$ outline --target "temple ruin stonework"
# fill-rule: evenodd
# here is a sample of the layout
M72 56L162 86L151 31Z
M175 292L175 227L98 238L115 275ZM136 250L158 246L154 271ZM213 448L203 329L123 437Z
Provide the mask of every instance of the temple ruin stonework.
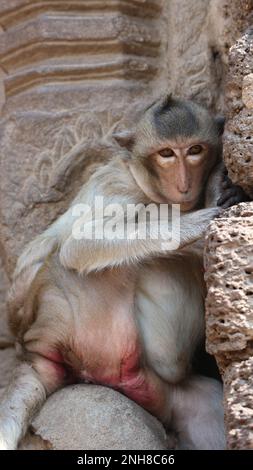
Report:
M168 91L183 97L192 98L228 116L224 141L224 158L232 180L243 187L249 196L253 197L253 0L1 0L0 5L0 294L0 395L6 385L16 361L13 340L6 323L5 300L15 263L25 244L41 232L64 211L88 176L82 157L85 144L126 125L133 109ZM249 202L230 209L219 219L212 222L206 237L205 264L208 293L206 302L207 350L215 356L224 381L224 397L228 449L253 449L253 394L252 390L253 342L253 203ZM79 385L59 391L50 398L35 419L20 448L33 449L93 448L102 449L106 448L137 449L167 449L168 441L163 428L157 420L125 397L114 391L95 386L91 394L87 385ZM82 432L76 437L71 428L71 418L67 408L79 417ZM124 417L124 426L117 419L118 408ZM110 430L112 419L115 427L112 435ZM63 420L68 424L61 434ZM60 401L66 404L63 408L58 406ZM101 399L105 404L102 410Z

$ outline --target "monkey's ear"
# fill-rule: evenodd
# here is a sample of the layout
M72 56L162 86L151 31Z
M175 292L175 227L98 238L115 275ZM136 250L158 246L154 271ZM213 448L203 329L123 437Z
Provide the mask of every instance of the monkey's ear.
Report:
M217 116L215 119L217 126L219 135L221 136L224 132L225 122L225 118L222 116Z
M133 147L135 140L135 135L133 131L129 130L123 130L115 132L114 132L112 136L120 146L126 148L126 149L131 151Z

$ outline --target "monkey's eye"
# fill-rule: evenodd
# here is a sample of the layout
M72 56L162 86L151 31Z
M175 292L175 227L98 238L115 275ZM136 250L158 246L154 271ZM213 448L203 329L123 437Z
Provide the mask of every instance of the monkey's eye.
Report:
M201 153L201 152L203 149L204 148L200 145L195 145L191 147L190 147L188 151L188 154L191 155L196 155L200 153Z
M164 148L166 149L163 149L158 152L160 156L164 157L162 158L167 158L174 157L175 154L174 154L173 150L169 148Z

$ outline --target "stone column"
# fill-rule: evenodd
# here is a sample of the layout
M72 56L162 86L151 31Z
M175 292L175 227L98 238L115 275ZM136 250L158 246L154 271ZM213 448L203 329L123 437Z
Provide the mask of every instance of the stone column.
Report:
M248 29L244 35L232 46L229 56L229 69L227 79L226 93L227 105L228 110L227 115L228 120L224 142L224 160L229 171L229 175L235 184L242 186L249 196L253 197L253 20L252 27Z
M253 359L253 202L241 204L230 209L222 218L212 222L206 239L206 277L208 292L206 303L207 335L207 350L215 356L223 377L224 385L224 401L228 449L253 449L253 381L252 377ZM224 157L230 176L235 183L241 185L249 195L253 197L253 27L240 38L230 50L226 92L228 121L224 141Z
M208 291L206 302L207 351L215 356L224 381L224 401L228 449L253 449L253 381L252 377L253 357L253 203L243 203L228 210L225 216L211 223L207 239L206 254L206 279Z

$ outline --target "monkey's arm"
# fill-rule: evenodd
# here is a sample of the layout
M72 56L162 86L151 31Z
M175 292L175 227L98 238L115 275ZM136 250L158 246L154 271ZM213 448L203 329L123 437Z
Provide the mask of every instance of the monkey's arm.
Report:
M98 239L80 239L74 238L72 229L79 216L73 215L73 210L77 204L83 204L92 207L94 203L94 196L99 195L104 197L104 207L115 202L123 208L123 217L127 203L140 202L140 200L136 201L136 194L139 190L129 177L124 180L121 167L117 170L108 166L97 173L85 184L73 202L72 206L43 233L34 239L25 249L18 260L9 297L9 309L15 311L22 307L24 300L33 280L45 261L55 251L59 251L61 262L68 268L73 268L80 272L93 270L116 265L140 260L155 255L164 254L166 250L166 245L170 240L172 220L161 220L159 237L155 239L148 237L144 239L122 239L118 240ZM219 209L203 210L181 216L181 229L174 233L174 246L173 250L178 249L200 238L203 234L210 220L218 214ZM84 220L84 229L102 226L106 223L108 218L103 217ZM154 230L152 224L148 231ZM135 219L131 224L135 226ZM113 181L112 174L116 175ZM107 189L110 194L106 193Z
M2 398L0 409L0 450L12 450L16 449L20 438L25 434L31 418L38 409L40 409L46 398L46 390L39 376L29 363L21 363L15 371L12 381L6 390Z
M211 208L201 210L180 216L180 228L175 220L175 226L174 228L171 219L160 219L158 232L152 234L153 226L152 221L148 225L147 236L141 239L137 237L137 233L143 233L140 223L136 224L134 220L126 221L134 228L128 232L128 236L120 239L111 239L100 237L96 239L90 239L84 238L76 239L72 232L69 236L61 245L59 253L61 263L67 268L76 270L81 273L84 272L89 272L119 265L125 263L138 262L149 257L166 254L170 251L178 250L202 237L211 219L220 213L218 208ZM103 227L106 222L106 218L100 218L83 225L83 233L92 227L94 234L94 228Z

